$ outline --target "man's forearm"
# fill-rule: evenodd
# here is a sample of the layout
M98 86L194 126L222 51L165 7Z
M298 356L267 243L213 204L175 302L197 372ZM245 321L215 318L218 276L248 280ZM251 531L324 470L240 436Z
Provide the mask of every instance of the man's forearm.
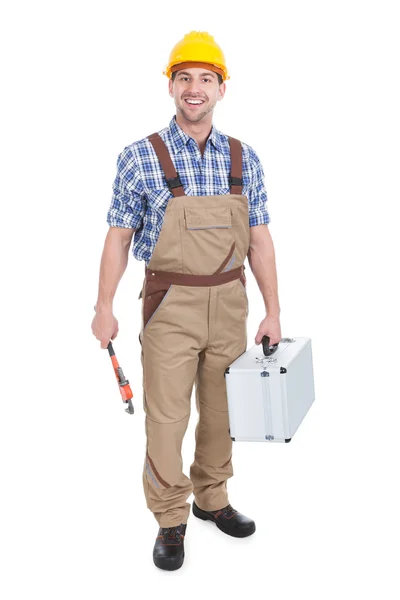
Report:
M129 235L124 237L120 234L128 232L119 231L114 228L110 228L105 240L104 247L101 259L99 280L98 297L96 305L96 312L105 308L111 308L118 285L127 266L129 253L130 241Z
M267 316L280 317L280 309L278 295L277 273L276 269L275 252L271 236L268 231L267 235L263 235L261 239L257 239L257 244L251 244L248 254L249 265L255 277L264 301Z

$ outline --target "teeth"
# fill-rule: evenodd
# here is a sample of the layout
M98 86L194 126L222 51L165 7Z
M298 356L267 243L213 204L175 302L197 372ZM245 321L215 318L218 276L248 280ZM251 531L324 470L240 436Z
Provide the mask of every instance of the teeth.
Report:
M201 104L202 102L203 101L199 101L186 99L186 103L187 102L191 104Z

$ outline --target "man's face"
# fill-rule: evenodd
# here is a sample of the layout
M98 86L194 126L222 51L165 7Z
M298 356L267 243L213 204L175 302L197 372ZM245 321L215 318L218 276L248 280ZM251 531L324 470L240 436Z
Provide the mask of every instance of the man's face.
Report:
M169 80L169 93L174 99L177 110L190 122L199 122L207 115L212 112L217 102L223 98L226 88L225 83L219 84L216 72L206 70L203 68L190 68L181 71L177 71L174 81Z

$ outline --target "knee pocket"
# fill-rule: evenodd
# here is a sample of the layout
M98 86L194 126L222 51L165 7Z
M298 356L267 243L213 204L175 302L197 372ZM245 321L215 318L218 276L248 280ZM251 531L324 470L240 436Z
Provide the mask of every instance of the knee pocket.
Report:
M185 419L189 419L190 415L190 413L186 414L185 416L181 418L176 420L172 419L162 420L162 421L152 418L148 413L148 407L147 402L145 403L146 409L146 416L149 421L158 425L171 425L178 424L185 420Z

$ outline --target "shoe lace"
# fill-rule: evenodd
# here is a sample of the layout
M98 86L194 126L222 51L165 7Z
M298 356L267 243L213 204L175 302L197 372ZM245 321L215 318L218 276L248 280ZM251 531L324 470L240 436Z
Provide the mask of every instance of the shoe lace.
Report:
M181 531L181 527L179 526L173 526L175 527L162 528L162 530L163 534L166 539L175 539L179 541L180 539Z
M222 512L224 515L228 513L232 513L233 514L238 512L237 510L233 508L229 503L227 506L222 509Z

